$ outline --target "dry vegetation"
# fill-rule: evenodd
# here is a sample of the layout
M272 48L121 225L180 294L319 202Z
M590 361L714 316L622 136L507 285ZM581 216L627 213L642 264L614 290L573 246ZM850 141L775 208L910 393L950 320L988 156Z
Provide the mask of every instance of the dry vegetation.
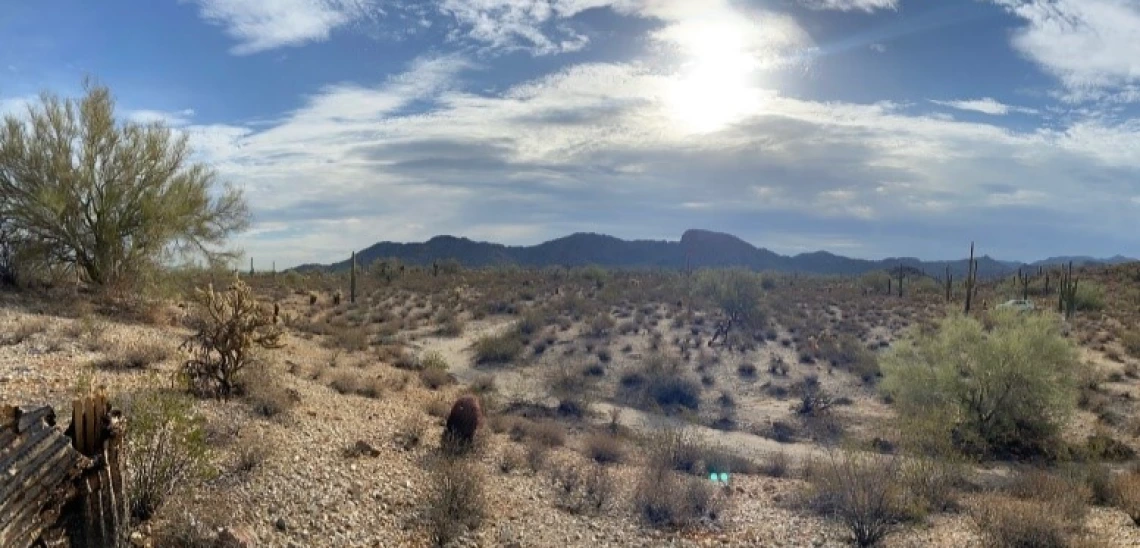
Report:
M726 545L1047 546L1128 545L1140 540L1140 475L1132 469L1140 443L1140 269L1134 265L1082 271L1078 312L1064 324L1056 319L1056 296L1029 286L1046 311L1025 315L996 313L993 304L1018 296L1021 288L1005 280L983 280L971 318L962 317L960 286L948 304L938 282L909 280L902 297L879 288L881 277L811 277L738 271L626 272L593 269L432 269L386 261L361 269L356 302L350 302L346 273L256 274L229 290L230 274L202 272L177 274L169 306L183 312L183 321L147 325L94 299L81 310L47 309L41 290L3 293L0 375L6 397L65 402L76 389L104 384L145 417L138 442L160 461L136 463L134 512L154 545L197 536L211 543L219 526L247 526L267 545L438 544L659 546L670 538L682 545ZM478 395L485 417L469 451L446 451L443 432L454 401L463 394ZM186 524L184 507L187 496L232 508L218 525ZM341 506L351 518L309 522L309 508L324 513ZM191 297L212 279L216 290Z

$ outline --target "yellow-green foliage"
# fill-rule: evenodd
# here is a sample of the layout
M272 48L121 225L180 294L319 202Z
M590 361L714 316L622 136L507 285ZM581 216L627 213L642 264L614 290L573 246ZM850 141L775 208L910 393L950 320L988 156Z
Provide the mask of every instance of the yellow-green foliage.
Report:
M697 294L721 309L733 323L751 326L761 326L765 318L762 303L764 295L763 278L757 273L742 269L718 269L716 270L702 270L697 274L695 287Z
M74 265L93 283L103 285L137 281L138 275L158 268L171 251L202 252L213 259L233 256L216 250L230 234L248 225L249 212L239 190L218 188L215 174L204 164L192 163L186 134L177 134L160 124L143 124L116 120L112 95L106 87L88 84L86 96L79 100L64 100L46 93L24 116L8 115L0 125L0 219L17 232L34 236L18 243L25 257L51 268Z
M898 345L885 359L883 389L899 406L901 415L924 427L922 436L956 440L959 448L980 456L1026 457L1054 452L1059 427L1075 406L1078 363L1075 349L1060 333L1058 320L1051 315L1022 315L999 312L992 314L993 329L989 333L977 320L962 316L954 316L944 320L938 331Z

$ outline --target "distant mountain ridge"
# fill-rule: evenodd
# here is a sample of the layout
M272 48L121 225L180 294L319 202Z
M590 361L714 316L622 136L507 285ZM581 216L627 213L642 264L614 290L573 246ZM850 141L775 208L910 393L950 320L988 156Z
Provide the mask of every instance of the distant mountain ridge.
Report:
M468 267L515 265L530 267L562 266L567 267L594 265L615 268L658 267L675 269L736 266L762 270L840 275L855 275L875 270L903 267L942 277L948 265L954 277L964 276L968 267L966 258L946 261L924 261L911 257L890 258L875 260L851 258L820 251L787 256L751 244L733 235L705 230L691 229L683 233L679 241L627 240L597 233L576 233L532 246L511 246L446 235L434 237L423 243L379 242L357 253L358 264L366 265L378 259L394 258L409 264L428 265L434 262L453 259ZM1136 260L1118 256L1107 259L1087 257L1054 257L1028 264L1015 261L1002 261L983 255L977 257L979 277L991 277L1009 274L1020 268L1062 264L1071 260L1076 264L1117 264ZM347 268L349 260L329 265L309 264L296 267L298 271L325 269L339 270Z

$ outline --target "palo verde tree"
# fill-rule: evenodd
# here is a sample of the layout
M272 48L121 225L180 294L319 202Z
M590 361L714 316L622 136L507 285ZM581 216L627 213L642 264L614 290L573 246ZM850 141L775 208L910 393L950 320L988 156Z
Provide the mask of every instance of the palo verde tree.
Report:
M248 226L249 210L240 192L231 187L218 188L216 174L204 164L192 162L186 134L176 135L161 123L142 124L116 120L113 96L107 87L87 82L85 97L74 101L46 93L22 115L7 115L0 126L0 218L6 219L20 240L38 248L36 256L50 265L74 265L89 282L102 286L130 281L139 274L177 255L202 254L213 261L233 256L220 248L231 234Z
M972 317L957 315L945 319L935 334L916 333L915 339L896 346L885 358L883 388L899 406L900 415L922 430L913 432L918 438L953 441L964 453L978 457L1023 458L1058 456L1060 427L1076 405L1079 364L1075 347L1060 334L1060 325L1055 316L1042 314L1027 315L1009 311L990 312L991 330Z
M724 320L718 323L715 335L709 342L711 346L718 338L722 338L727 342L728 333L735 327L760 327L764 322L765 317L762 301L764 294L761 275L741 268L724 270L705 270L698 273L696 288L699 294L721 309L725 316Z

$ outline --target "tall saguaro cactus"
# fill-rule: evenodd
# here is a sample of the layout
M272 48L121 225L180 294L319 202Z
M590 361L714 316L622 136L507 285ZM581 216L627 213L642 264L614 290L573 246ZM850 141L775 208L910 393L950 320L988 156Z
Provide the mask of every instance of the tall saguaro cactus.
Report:
M1023 273L1022 269L1018 268L1017 278L1022 290L1022 300L1028 300L1028 290L1031 279L1028 272Z
M946 273L945 282L945 298L947 302L950 302L952 297L952 289L953 277L950 269L950 265L948 263L945 269Z
M1068 264L1067 270L1063 267L1060 281L1058 305L1058 312L1063 313L1066 319L1070 318L1076 310L1076 297L1079 278L1074 277L1073 272L1072 260Z
M974 256L974 243L971 242L967 277L964 283L966 291L964 313L969 314L973 298L976 291L976 281L978 264Z
M357 264L355 251L353 251L351 257L350 280L350 303L355 303L357 291Z
M903 265L900 264L898 268L898 295L900 298L903 297L903 281L905 276L904 274Z

